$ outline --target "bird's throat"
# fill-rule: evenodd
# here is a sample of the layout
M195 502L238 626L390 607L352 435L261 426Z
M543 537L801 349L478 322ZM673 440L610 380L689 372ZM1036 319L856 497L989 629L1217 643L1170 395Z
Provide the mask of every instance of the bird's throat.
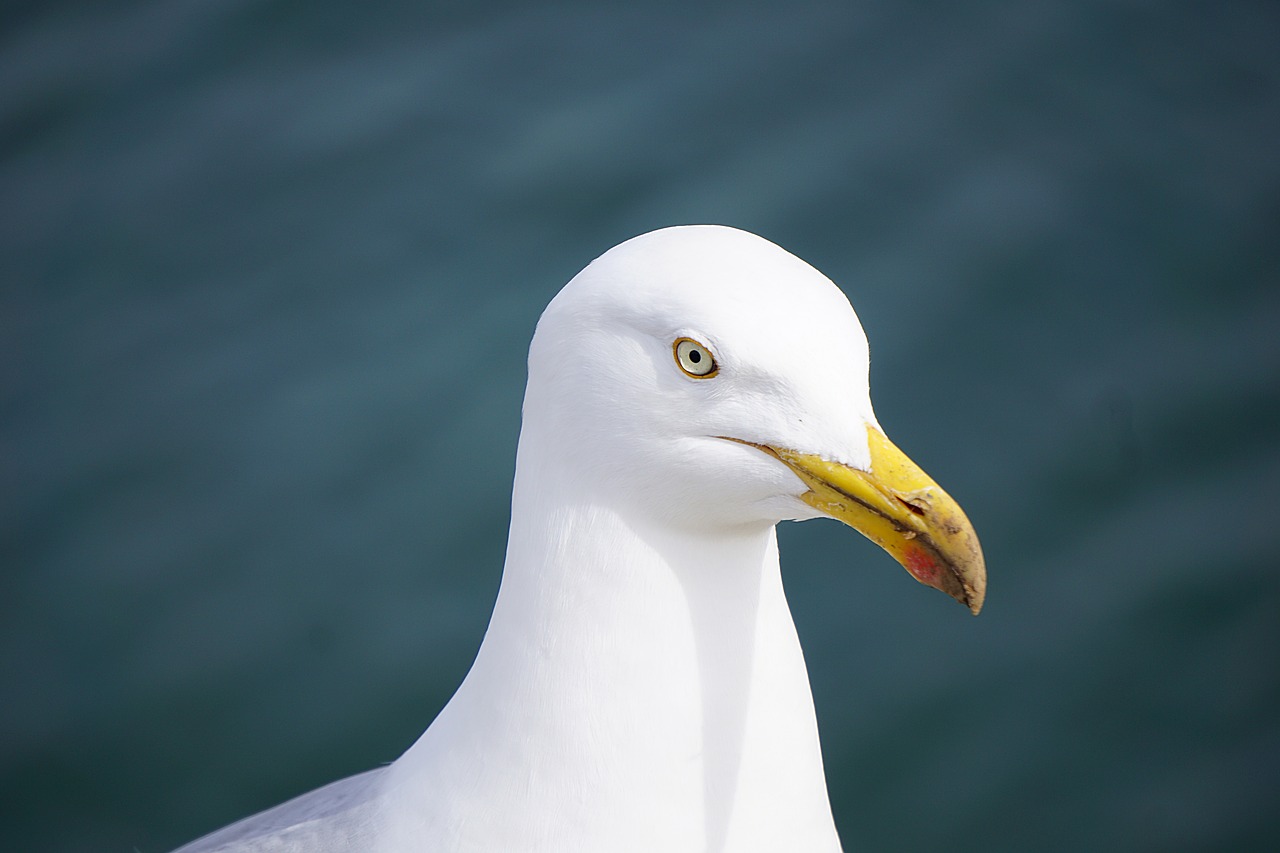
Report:
M807 675L781 584L773 527L698 532L629 523L605 502L542 476L536 482L516 482L506 567L492 619L473 669L440 717L392 771L405 792L420 790L427 801L417 811L425 820L463 828L472 821L503 821L514 839L547 838L597 838L603 845L619 836L645 840L637 849L766 850L754 817L779 832L778 802L819 803L821 813L792 815L816 834L814 850L834 845ZM506 803L502 815L474 816L450 812L474 802ZM449 802L429 792L488 789L490 795Z

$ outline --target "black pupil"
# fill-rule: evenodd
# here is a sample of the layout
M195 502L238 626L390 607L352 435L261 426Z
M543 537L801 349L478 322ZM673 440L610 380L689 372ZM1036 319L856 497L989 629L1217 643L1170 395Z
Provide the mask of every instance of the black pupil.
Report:
M701 360L701 356L700 352L695 349L691 349L688 355L689 360L694 364L698 364Z

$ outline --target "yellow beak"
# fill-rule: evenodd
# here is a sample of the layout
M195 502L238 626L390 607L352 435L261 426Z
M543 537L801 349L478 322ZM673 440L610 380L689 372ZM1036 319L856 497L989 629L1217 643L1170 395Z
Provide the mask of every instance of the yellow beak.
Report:
M958 504L877 429L868 426L871 471L864 472L808 454L765 445L754 445L788 465L810 489L800 498L818 510L855 528L894 556L918 581L946 592L977 615L983 605L986 587L985 563L975 531Z

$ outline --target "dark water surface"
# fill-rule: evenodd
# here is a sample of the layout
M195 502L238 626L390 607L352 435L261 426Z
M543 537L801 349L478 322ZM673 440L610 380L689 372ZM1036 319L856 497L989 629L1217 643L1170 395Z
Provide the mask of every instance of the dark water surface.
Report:
M864 2L821 5L354 4L172 2L9 4L0 45L0 851L161 851L239 816L400 754L448 699L477 649L499 581L527 344L540 309L566 279L612 243L665 224L721 221L761 233L817 265L849 293L871 338L873 397L889 434L962 502L982 535L992 582L980 619L912 581L875 548L833 522L783 526L783 569L812 674L836 818L849 850L1280 850L1280 9L1273 3Z

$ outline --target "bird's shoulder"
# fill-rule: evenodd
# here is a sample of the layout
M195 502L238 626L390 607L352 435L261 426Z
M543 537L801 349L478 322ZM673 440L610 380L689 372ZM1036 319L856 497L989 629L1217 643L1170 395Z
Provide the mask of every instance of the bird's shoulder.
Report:
M366 851L375 828L377 798L385 768L378 768L337 781L227 826L181 847L172 853L312 853L353 853Z

